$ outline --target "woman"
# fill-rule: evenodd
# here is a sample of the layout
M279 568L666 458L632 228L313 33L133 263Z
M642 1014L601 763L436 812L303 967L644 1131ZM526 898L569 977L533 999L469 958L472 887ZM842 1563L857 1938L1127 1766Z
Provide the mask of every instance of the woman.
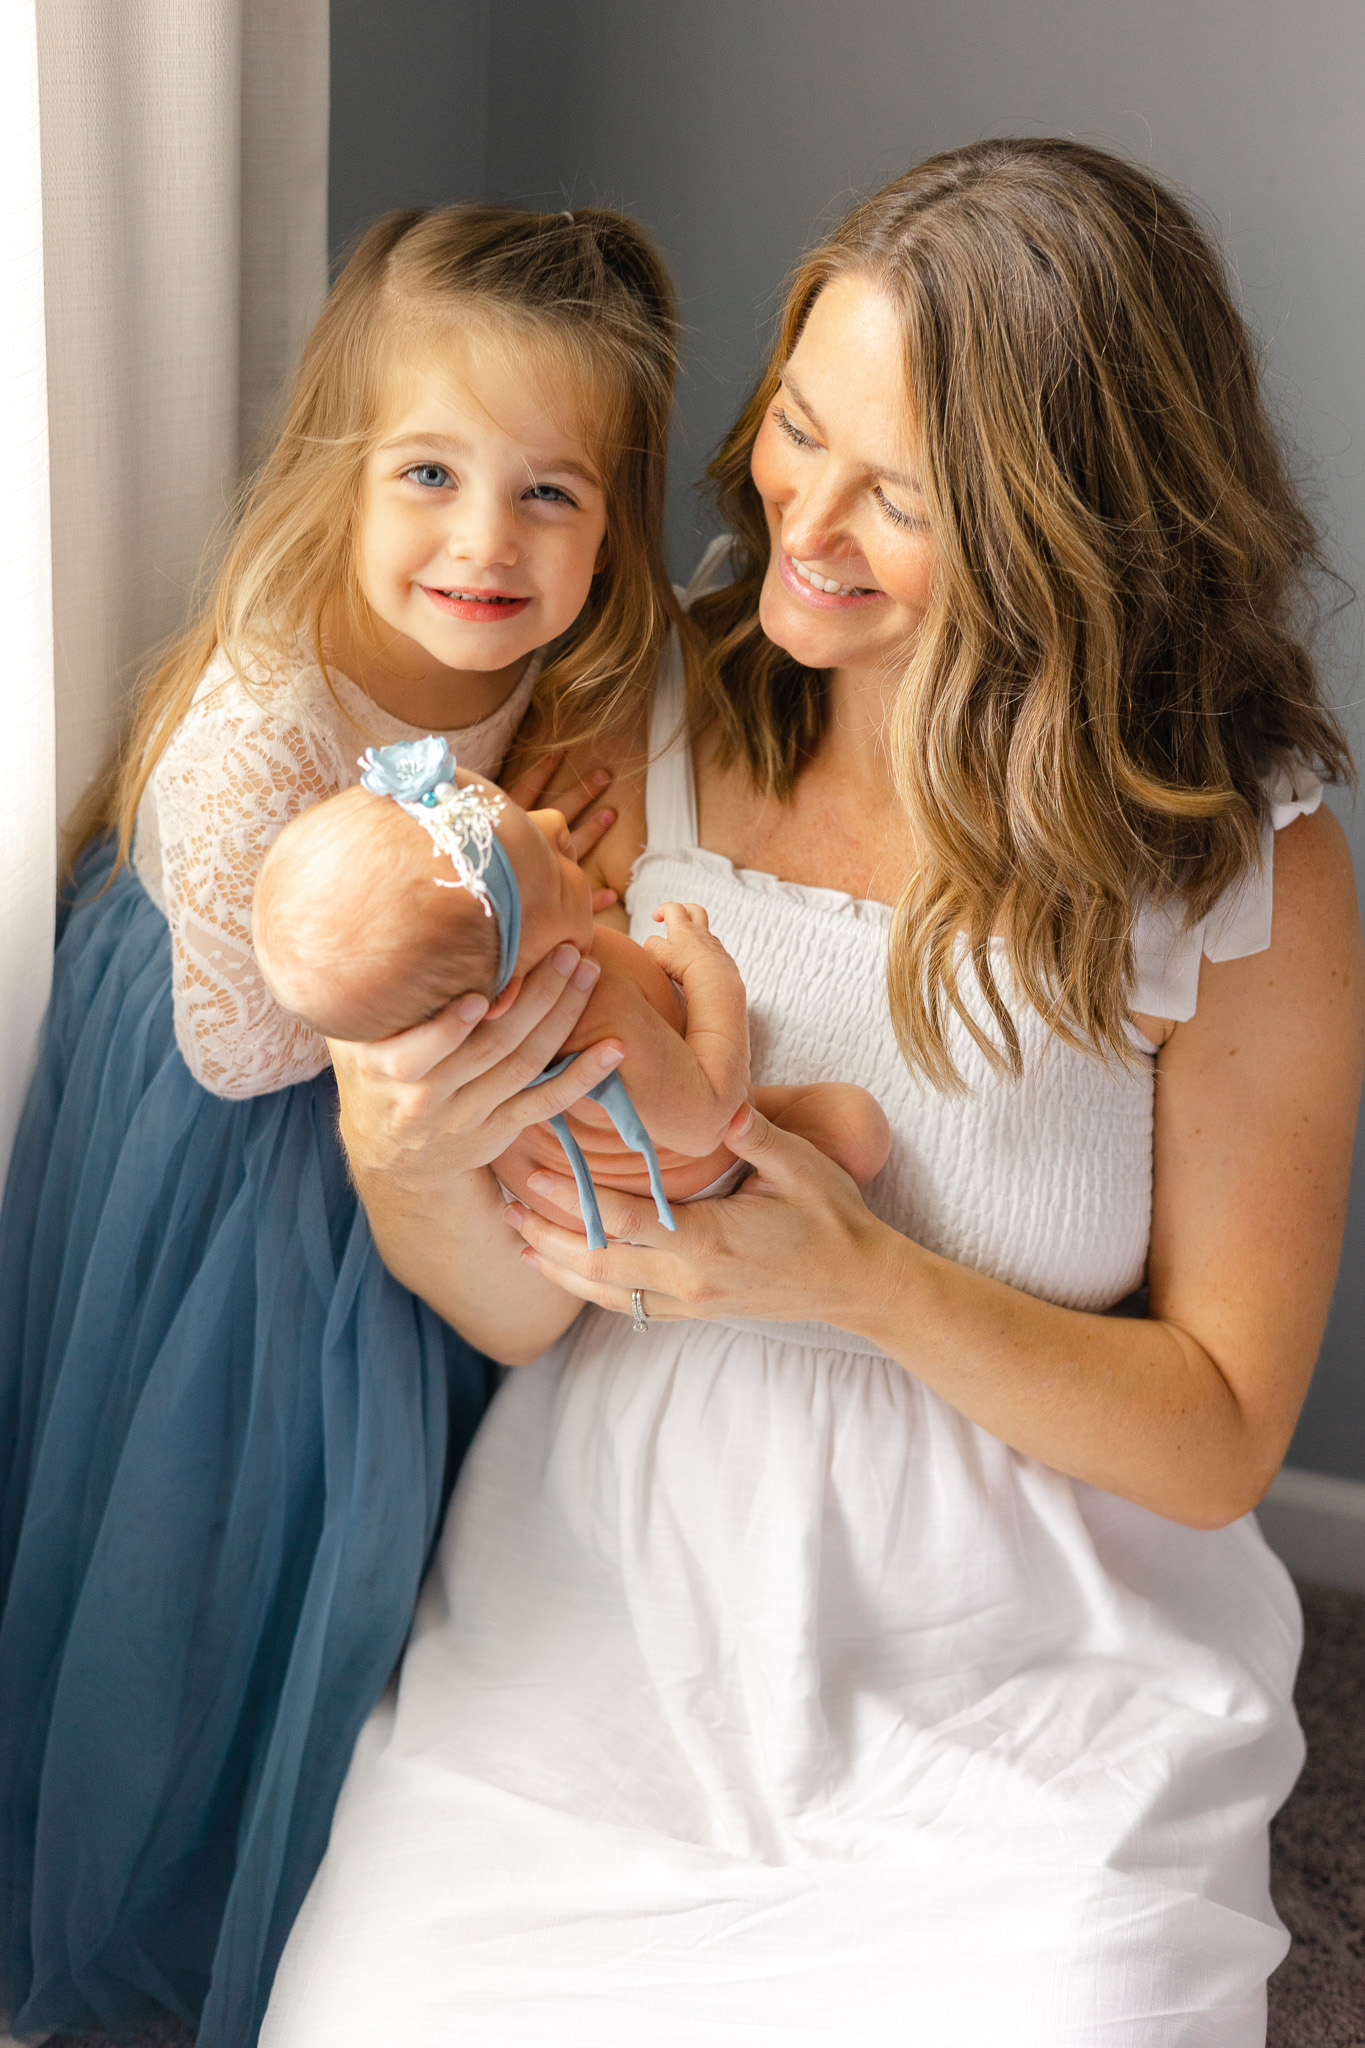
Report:
M1338 1250L1362 1052L1360 945L1349 861L1317 780L1350 771L1293 620L1314 540L1266 425L1249 348L1216 261L1189 214L1147 174L1067 142L991 142L929 162L866 204L797 273L772 364L714 468L738 545L731 582L693 604L710 665L682 736L680 670L666 664L603 859L621 882L637 933L665 896L700 900L746 975L757 1081L859 1080L881 1098L896 1142L869 1200L808 1147L741 1111L731 1142L756 1171L737 1195L689 1210L670 1239L630 1200L604 1196L605 1253L552 1217L573 1203L557 1175L533 1182L546 1214L502 1201L489 1164L546 1104L522 1095L582 1007L571 953L547 962L506 1015L475 1030L446 1015L377 1053L338 1047L345 1137L378 1240L396 1272L488 1353L532 1366L507 1381L462 1476L397 1691L361 1736L325 1863L287 1949L262 2039L272 2048L368 2041L916 2043L1245 2047L1264 2038L1264 1980L1286 1948L1267 1890L1266 1830L1302 1755L1290 1701L1299 1627L1292 1587L1247 1517L1284 1455L1322 1331ZM1151 1319L1106 1318L1146 1271ZM590 1052L554 1088L597 1078Z

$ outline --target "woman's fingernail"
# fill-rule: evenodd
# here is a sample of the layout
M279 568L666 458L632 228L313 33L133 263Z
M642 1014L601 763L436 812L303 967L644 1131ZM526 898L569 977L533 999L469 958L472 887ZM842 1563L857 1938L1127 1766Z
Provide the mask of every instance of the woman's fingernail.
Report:
M514 1229L519 1229L524 1219L524 1211L519 1204L511 1203L506 1206L503 1211L504 1221Z
M730 1135L741 1139L747 1136L752 1128L754 1120L753 1106L745 1106L732 1121Z
M571 944L566 942L555 949L551 957L551 963L556 973L568 977L581 957L578 949Z
M596 822L604 828L609 826L614 822L616 814L612 809L606 809L599 814Z
M599 788L605 787L611 780L610 772L605 770L599 770L594 772L591 779L594 787Z
M594 959L582 959L572 977L573 987L585 992L593 987L600 974L600 966Z
M461 997L456 1006L456 1014L464 1022L473 1023L479 1020L486 1012L490 1006L487 997L477 993L471 993Z
M597 1065L605 1069L610 1069L618 1065L624 1057L624 1049L618 1046L606 1046L597 1048L595 1056Z
M528 1185L537 1192L548 1194L553 1192L555 1188L555 1180L553 1175L545 1170L538 1170L528 1175Z

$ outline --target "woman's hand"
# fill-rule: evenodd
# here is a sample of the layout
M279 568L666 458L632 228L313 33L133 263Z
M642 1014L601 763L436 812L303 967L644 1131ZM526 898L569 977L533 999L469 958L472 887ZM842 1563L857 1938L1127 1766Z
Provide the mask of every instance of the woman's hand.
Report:
M743 1317L774 1321L820 1320L857 1331L869 1302L886 1293L896 1256L915 1249L871 1214L854 1180L805 1140L782 1130L747 1104L725 1132L725 1145L755 1169L734 1195L678 1206L673 1234L657 1222L652 1203L599 1188L598 1198L605 1228L614 1240L603 1251L589 1251L583 1236L545 1220L518 1202L506 1207L505 1219L525 1239L522 1260L573 1297L622 1313L631 1313L631 1291L641 1289L645 1311L654 1319ZM571 1178L541 1170L530 1177L531 1188L568 1214L579 1213Z
M495 1015L483 995L464 995L426 1023L377 1044L331 1043L341 1102L341 1134L378 1249L390 1271L479 1348L508 1364L534 1357L568 1325L573 1312L563 1295L520 1267L501 1219L501 1198L489 1165L527 1125L567 1108L617 1065L624 1049L611 1039L589 1048L562 1074L538 1087L529 1086L554 1058L581 1015L599 970L566 943L530 973L513 1003Z
M342 1102L342 1135L358 1179L396 1181L414 1190L432 1190L491 1163L525 1127L569 1107L619 1063L623 1048L611 1040L583 1051L565 1073L533 1090L530 1085L554 1058L581 1015L601 970L566 942L528 975L514 1002L492 1017L487 997L473 993L460 997L425 1023L377 1043L329 1042Z

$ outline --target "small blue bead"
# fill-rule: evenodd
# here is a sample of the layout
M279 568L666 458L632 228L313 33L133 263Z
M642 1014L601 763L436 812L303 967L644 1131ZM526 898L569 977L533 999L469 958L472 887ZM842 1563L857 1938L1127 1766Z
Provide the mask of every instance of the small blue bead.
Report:
M437 798L434 792L427 792L422 796L421 801L424 806L433 807L437 804Z

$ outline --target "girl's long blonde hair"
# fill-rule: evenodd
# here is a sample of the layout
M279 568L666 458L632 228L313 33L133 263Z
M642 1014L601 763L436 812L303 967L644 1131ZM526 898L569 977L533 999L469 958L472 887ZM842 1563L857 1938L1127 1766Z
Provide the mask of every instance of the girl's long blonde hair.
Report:
M619 213L593 208L547 215L475 204L389 214L371 226L342 272L308 341L278 439L248 492L206 602L192 623L159 658L141 686L128 736L73 820L68 836L75 847L112 828L120 862L127 858L141 793L212 659L221 650L243 677L288 666L302 640L327 672L325 634L329 617L363 618L354 549L364 467L392 399L394 372L439 358L441 343L475 328L526 354L529 375L548 367L568 376L582 394L607 497L607 546L583 613L552 649L536 690L547 731L591 735L625 722L647 696L669 627L681 616L663 561L663 517L669 422L677 358L677 309L667 270L644 232Z
M894 915L889 970L891 1011L907 1060L938 1086L960 1084L948 1037L953 1014L997 1069L1020 1071L1020 1042L993 965L991 938L1002 938L1013 987L1071 1044L1128 1062L1133 920L1139 904L1179 902L1192 923L1259 860L1267 773L1301 759L1336 781L1354 774L1343 730L1324 700L1306 644L1310 573L1322 567L1317 538L1266 417L1252 348L1215 252L1189 210L1145 170L1068 140L994 140L932 158L860 206L794 275L769 366L711 468L721 510L739 542L736 581L692 608L711 653L699 676L701 716L715 727L723 760L744 762L757 788L785 796L821 741L829 714L828 682L764 640L757 613L770 542L749 466L754 441L816 296L833 277L861 275L897 305L937 565L935 591L896 703L889 743L919 862ZM983 991L995 1028L973 1014L970 979Z

